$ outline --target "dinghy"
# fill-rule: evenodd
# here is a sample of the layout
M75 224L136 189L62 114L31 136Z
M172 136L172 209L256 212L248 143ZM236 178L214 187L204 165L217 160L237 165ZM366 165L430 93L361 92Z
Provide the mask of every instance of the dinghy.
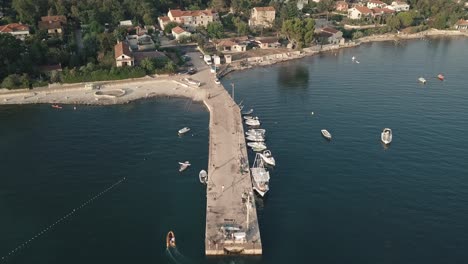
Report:
M422 84L426 84L426 79L422 77L418 78L418 81L422 83Z
M442 74L438 74L437 78L442 81L445 79L444 75Z
M207 184L208 176L207 172L205 170L201 170L199 174L199 179L202 184Z
M178 134L181 135L182 135L190 131L190 128L189 127L185 127L183 128L179 130L178 129Z
M245 120L245 124L249 125L250 126L258 126L260 125L260 121L259 120L251 119L247 119L249 120Z
M392 141L392 130L389 128L384 128L381 134L381 141L385 144L390 144Z
M331 135L326 129L322 129L321 132L324 137L329 140L331 140L332 136Z
M249 115L253 113L255 111L252 109L247 110L249 111L242 111L241 114L244 115Z
M171 247L173 248L176 247L175 236L173 232L174 231L169 231L166 237L166 245L168 249Z
M251 135L249 135L245 138L249 141L258 142L264 142L265 140L266 139L262 136L261 135L257 136Z
M262 142L249 142L248 141L247 146L251 147L254 151L262 151L266 149L267 148L265 144Z
M270 151L271 150L264 150L262 154L259 154L263 161L267 164L273 166L275 166L275 160Z
M188 162L190 161L184 161L186 162L181 163L183 162L179 162L180 165L179 172L181 172L185 170L190 166L192 165Z

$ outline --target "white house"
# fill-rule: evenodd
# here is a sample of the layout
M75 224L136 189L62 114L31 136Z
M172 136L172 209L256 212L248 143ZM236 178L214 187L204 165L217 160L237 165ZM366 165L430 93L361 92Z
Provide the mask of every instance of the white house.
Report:
M370 0L367 2L367 6L369 9L376 8L383 8L387 6L385 3L379 0Z
M128 66L134 66L134 58L131 52L127 43L123 42L119 42L114 46L116 65L117 67Z
M459 30L468 30L468 20L461 19L455 24L455 28Z
M161 28L163 29L166 24L170 22L175 22L183 26L188 29L194 29L199 26L207 27L208 23L216 21L219 19L218 14L210 9L200 10L183 11L179 9L173 9L168 12L167 16L159 17L158 20Z
M130 20L122 20L124 21L120 21L119 25L122 26L133 26L132 21Z
M349 9L348 12L348 17L351 19L359 19L370 16L372 13L372 11L368 8L365 6L356 6L354 7Z
M172 33L176 40L178 40L183 37L190 37L191 35L191 33L178 26L172 29Z
M18 23L11 23L13 24L9 24L1 26L0 27L0 33L10 34L17 38L18 39L23 40L30 34L29 31L29 27L26 25L25 25Z
M392 4L387 6L387 8L394 10L395 12L408 11L410 7L409 4L406 3L401 1L393 1Z

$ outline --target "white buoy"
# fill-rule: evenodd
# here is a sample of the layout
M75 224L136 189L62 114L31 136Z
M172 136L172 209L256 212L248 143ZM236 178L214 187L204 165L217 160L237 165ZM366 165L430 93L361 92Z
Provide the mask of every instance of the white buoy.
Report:
M311 112L311 115L314 115L314 112Z

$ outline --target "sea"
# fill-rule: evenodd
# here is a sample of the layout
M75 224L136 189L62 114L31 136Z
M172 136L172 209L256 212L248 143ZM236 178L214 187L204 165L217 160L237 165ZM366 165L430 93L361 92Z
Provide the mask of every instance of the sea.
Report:
M180 264L203 263L269 263L354 263L358 264L395 263L467 263L468 253L468 38L433 38L412 41L369 43L358 47L333 51L302 59L234 73L225 77L222 82L238 103L254 110L266 131L266 143L276 160L277 166L271 170L270 191L265 198L256 200L263 247L262 257L227 257L207 258L204 254L206 191L198 179L198 172L208 165L209 114L203 105L186 99L159 98L111 106L65 106L61 110L42 105L0 106L0 263L70 264L77 263L169 263ZM379 141L382 128L392 128L394 141L386 147ZM165 235L172 229L177 237L177 249L168 251L165 246ZM321 136L320 129L327 129L334 137L329 142ZM193 165L180 174L178 162L187 161ZM176 132L187 125L192 131L180 137ZM446 76L444 82L435 78L440 73ZM418 83L418 77L425 77L427 84Z

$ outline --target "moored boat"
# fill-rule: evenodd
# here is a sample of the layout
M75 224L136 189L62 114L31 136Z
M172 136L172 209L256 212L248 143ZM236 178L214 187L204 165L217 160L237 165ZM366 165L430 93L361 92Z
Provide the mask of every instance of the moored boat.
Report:
M249 132L245 132L246 136L262 137L266 136L265 135L264 133L257 132L253 132L247 131Z
M245 123L250 126L258 126L260 125L260 121L258 120L252 119L248 119L244 121L246 122Z
M205 170L201 170L199 174L199 179L202 184L207 184L208 176L207 172Z
M276 165L274 157L272 155L270 150L264 150L262 154L259 154L262 159L265 163L269 165L274 166Z
M265 144L262 142L249 142L248 141L247 146L251 147L254 151L262 151L266 149L267 148Z
M438 74L437 78L442 81L445 79L444 75L442 74Z
M249 128L248 133L258 133L265 134L266 132L266 130L264 129L250 129Z
M190 128L189 127L185 127L183 128L179 130L178 129L178 134L181 135L182 135L190 131Z
M331 134L325 129L322 129L321 132L324 137L329 140L333 139L332 138Z
M262 136L259 136L249 135L245 138L249 141L258 142L264 142L265 140L266 139Z
M392 141L392 130L389 128L384 128L381 134L381 141L385 144L390 144Z
M62 109L62 107L58 105L51 105L52 108L61 109Z
M166 237L166 247L168 248L172 247L172 248L176 247L175 235L174 235L173 231L169 231Z
M258 120L258 117L256 117L248 115L244 115L243 118L245 120Z
M424 84L426 83L426 79L422 77L420 77L419 79L418 77L418 81L422 83L423 84Z
M188 162L190 161L186 161L184 162L179 162L180 165L179 172L181 172L185 170L190 166L192 165Z
M270 177L269 173L265 168L261 157L260 155L262 154L257 153L252 167L251 169L251 173L253 181L253 188L259 195L263 197L269 190L269 183Z

